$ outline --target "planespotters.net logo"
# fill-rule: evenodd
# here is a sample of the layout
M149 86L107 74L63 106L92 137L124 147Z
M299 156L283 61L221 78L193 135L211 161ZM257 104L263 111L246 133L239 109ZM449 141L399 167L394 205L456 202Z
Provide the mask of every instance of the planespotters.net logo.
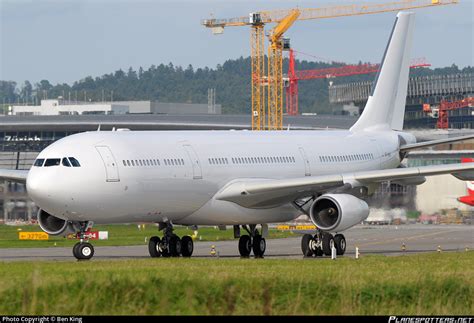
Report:
M474 323L474 317L404 317L390 316L388 322L391 323Z

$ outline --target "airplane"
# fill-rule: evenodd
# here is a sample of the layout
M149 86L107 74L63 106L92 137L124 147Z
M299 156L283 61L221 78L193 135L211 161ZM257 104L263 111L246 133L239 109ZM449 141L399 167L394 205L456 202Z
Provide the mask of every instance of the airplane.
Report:
M190 257L195 249L190 236L179 237L173 231L175 225L194 226L202 225L233 226L234 238L239 238L238 249L241 257L264 257L269 224L291 221L305 212L318 229L314 235L307 234L302 237L301 247L304 257L330 255L334 246L339 256L346 251L346 240L342 232L368 218L369 206L364 200L385 180L403 185L424 183L425 176L451 174L462 180L474 180L474 163L466 163L405 168L400 164L409 151L434 145L474 138L467 136L418 143L413 135L402 130L409 72L409 56L414 25L414 13L398 12L371 94L360 118L349 130L275 131L254 132L248 131L129 131L122 129L75 134L56 141L40 153L30 170L0 170L0 179L26 183L28 195L39 206L38 219L41 229L52 235L63 235L70 232L76 233L80 240L73 248L73 255L78 259L92 259L95 248L88 242L86 233L95 224L130 223L157 223L163 237L154 236L149 239L148 250L151 257Z
M467 181L466 183L468 195L457 198L458 201L465 204L472 206L474 206L474 182L472 181ZM474 162L474 159L470 158L463 158L462 157L461 162L464 163Z

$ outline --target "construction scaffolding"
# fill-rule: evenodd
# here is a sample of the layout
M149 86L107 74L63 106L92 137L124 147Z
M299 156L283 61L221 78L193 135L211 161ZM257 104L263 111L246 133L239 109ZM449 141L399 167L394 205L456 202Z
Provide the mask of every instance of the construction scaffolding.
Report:
M413 77L409 79L407 98L412 98L429 97L435 101L430 103L435 103L439 102L444 98L448 96L468 95L474 93L474 73L460 73L462 74L437 75L418 77ZM356 82L344 84L333 85L329 87L329 102L335 104L361 103L366 102L372 90L373 81L366 81L364 82Z

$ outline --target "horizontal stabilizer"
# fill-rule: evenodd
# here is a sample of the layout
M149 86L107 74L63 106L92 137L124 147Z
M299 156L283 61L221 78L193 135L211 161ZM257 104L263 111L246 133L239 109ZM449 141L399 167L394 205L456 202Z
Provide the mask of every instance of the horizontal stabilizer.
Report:
M442 144L457 142L473 139L474 139L474 135L470 135L468 136L456 137L443 139L428 141L417 143L404 145L400 147L400 151L403 152L414 150L422 148L434 146Z

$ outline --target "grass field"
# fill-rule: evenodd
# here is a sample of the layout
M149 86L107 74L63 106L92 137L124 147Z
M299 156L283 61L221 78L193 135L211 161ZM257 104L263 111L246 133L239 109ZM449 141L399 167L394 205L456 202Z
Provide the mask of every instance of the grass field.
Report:
M62 315L113 314L303 314L456 315L474 315L474 252L406 255L397 257L367 256L357 260L351 258L290 260L286 259L159 259L75 262L23 262L0 263L0 313L5 315L20 314L40 315L53 313Z
M94 246L110 246L139 245L146 244L145 239L155 235L162 236L162 232L159 232L156 225L146 225L145 229L139 230L137 225L98 225L93 227L93 231L108 231L109 235L109 240L94 240ZM50 236L49 240L39 241L34 241L18 240L18 231L30 232L41 231L40 227L36 225L22 226L18 226L0 225L0 248L42 247L67 246L73 246L78 240L69 240L65 238L57 236ZM233 231L230 226L228 230L222 231L213 227L200 227L195 240L209 241L228 240L233 240ZM269 238L281 238L295 236L299 236L289 231L281 231L269 229ZM180 236L188 235L193 236L195 232L186 228L177 226L175 232Z

